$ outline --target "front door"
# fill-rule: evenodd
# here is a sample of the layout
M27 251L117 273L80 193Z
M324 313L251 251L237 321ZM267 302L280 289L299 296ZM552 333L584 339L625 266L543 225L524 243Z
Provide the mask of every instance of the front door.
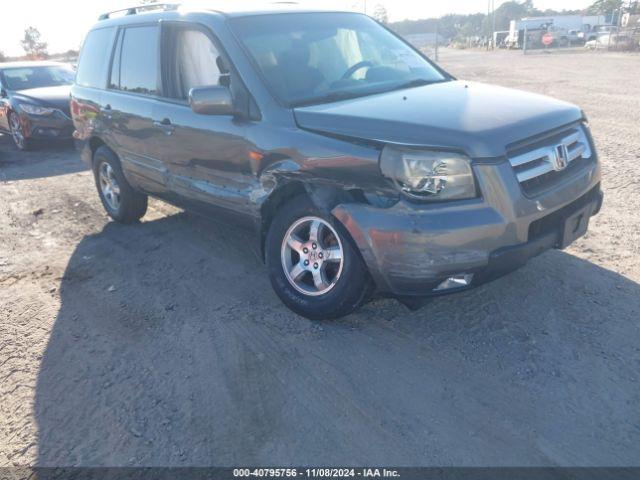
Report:
M161 140L152 143L153 155L161 159L168 169L168 189L193 207L214 208L218 214L221 209L229 214L248 213L250 192L258 180L252 173L249 153L252 147L246 139L247 129L252 128L252 122L231 116L201 115L192 111L188 104L188 92L193 86L220 85L229 86L234 80L233 74L229 74L220 51L209 31L198 25L182 23L168 23L163 25L162 47L163 69L162 77L164 101L156 103L153 113L153 122Z

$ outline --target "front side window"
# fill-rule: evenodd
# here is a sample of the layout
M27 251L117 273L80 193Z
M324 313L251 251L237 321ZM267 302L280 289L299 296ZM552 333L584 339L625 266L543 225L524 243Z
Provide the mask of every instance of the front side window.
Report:
M131 27L124 29L119 60L120 71L119 78L119 89L124 91L142 94L153 95L158 94L158 25L149 26ZM114 60L114 65L118 64ZM112 74L112 83L114 78Z
M182 100L187 100L190 89L195 87L219 85L224 84L227 71L223 60L217 47L207 34L200 29L176 26L168 29L163 45L163 57L165 77L163 79L167 97Z
M269 87L281 101L292 106L323 102L399 89L411 85L443 81L447 78L436 68L402 41L367 16L348 13L293 13L240 17L232 20L231 24L238 37L248 51Z
M23 90L35 88L49 87L66 85L70 85L74 82L75 73L71 67L57 66L43 66L41 67L13 68L4 70L3 74L6 87L10 90Z

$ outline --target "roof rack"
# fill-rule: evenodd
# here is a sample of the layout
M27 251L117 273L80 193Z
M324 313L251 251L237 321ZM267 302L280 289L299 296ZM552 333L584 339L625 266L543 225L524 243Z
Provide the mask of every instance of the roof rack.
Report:
M144 12L149 11L157 10L164 11L168 11L175 10L181 5L177 3L148 3L150 4L145 4L117 10L105 13L100 15L98 19L100 21L105 20L111 18L115 14L124 12L124 16L133 15Z

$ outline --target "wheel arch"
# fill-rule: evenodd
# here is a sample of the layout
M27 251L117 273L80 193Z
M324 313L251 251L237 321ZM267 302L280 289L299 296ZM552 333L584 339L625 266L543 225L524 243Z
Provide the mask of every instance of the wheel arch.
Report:
M306 196L319 210L328 215L332 215L332 210L341 203L366 202L358 190L346 190L338 186L318 184L298 178L294 179L289 179L280 178L275 187L262 204L260 210L260 253L263 261L265 257L265 241L268 230L280 206L297 196L302 195Z
M306 195L307 191L303 182L294 180L276 186L261 205L260 210L259 246L261 259L265 261L265 243L268 230L277 212L279 207L298 195Z
M88 146L90 151L91 157L91 162L93 163L95 155L95 154L100 147L104 146L108 148L109 148L105 142L98 136L92 136L88 141ZM109 150L113 151L112 149Z

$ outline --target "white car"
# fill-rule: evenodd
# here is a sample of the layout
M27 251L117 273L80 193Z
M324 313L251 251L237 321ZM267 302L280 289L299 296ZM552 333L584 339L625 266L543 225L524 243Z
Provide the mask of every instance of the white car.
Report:
M585 46L584 44L585 49L594 50L605 48L606 48L606 43L604 46L599 40L596 39L585 42Z
M585 48L593 50L601 49L620 50L633 50L636 46L633 38L629 35L617 34L605 34L600 36L596 40L591 40L585 43Z

